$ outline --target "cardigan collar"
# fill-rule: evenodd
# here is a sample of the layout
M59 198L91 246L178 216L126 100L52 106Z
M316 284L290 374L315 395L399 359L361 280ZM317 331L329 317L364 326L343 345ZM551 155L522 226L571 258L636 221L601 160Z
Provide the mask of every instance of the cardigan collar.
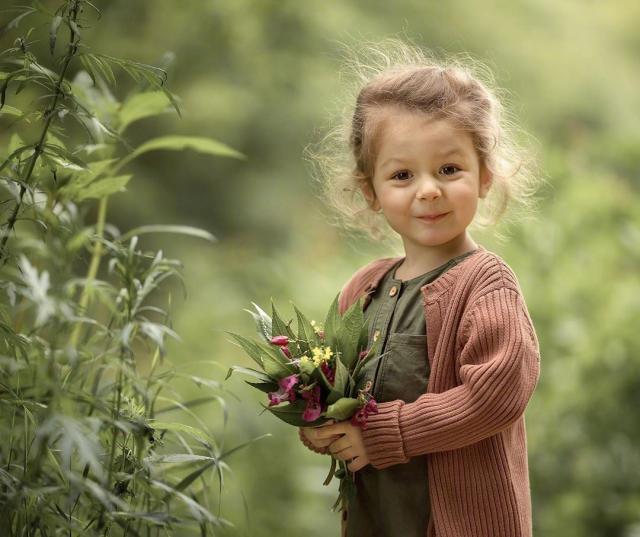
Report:
M468 260L475 257L479 253L487 251L483 246L478 245L477 251L463 259L440 276L436 280L421 287L421 290L427 304L433 303L454 284L460 271ZM364 292L370 297L376 290L380 282L389 269L396 263L405 259L406 255L396 257L380 259L373 271L369 274L364 287Z

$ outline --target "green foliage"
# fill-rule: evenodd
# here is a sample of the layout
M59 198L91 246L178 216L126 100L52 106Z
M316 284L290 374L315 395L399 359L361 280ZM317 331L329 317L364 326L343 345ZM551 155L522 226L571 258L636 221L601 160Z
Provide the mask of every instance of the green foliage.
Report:
M226 426L228 410L218 382L188 374L171 365L167 356L167 339L179 340L168 313L173 298L165 282L181 281L181 262L139 246L139 235L151 233L174 233L215 241L210 232L187 226L146 225L123 233L106 221L108 196L124 191L134 175L119 173L134 158L149 151L190 149L210 155L238 158L242 155L216 140L187 136L166 136L149 140L133 150L121 136L133 122L165 113L170 105L177 111L176 98L165 88L166 74L161 69L137 62L89 52L80 37L90 23L86 13L96 9L88 0L68 0L49 15L48 37L50 55L62 49L62 56L52 58L55 69L46 68L30 49L36 33L32 27L1 55L0 112L15 119L14 128L26 122L37 132L29 142L13 131L0 161L2 195L0 254L0 429L4 440L0 446L0 534L8 536L51 535L149 535L151 531L211 534L231 524L219 514L224 474L230 471L226 458L249 442L224 451L222 440L189 408L213 402L220 404ZM121 104L117 102L108 87L117 85L118 67L139 84ZM8 105L8 88L36 92L41 109ZM4 28L15 28L29 16L48 14L38 1L31 7L17 8L18 16ZM201 395L185 401L175 394L178 379L195 384ZM97 222L86 222L93 200L98 200ZM78 61L85 69L68 78ZM65 27L69 37L62 45Z

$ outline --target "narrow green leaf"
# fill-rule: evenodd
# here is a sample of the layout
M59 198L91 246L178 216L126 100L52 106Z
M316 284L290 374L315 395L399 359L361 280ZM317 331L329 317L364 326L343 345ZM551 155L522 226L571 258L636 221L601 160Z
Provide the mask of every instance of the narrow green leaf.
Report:
M145 225L132 229L120 237L120 242L125 242L135 235L136 236L148 233L173 233L201 238L215 243L217 240L212 234L205 230L191 226L177 225Z
M272 300L272 336L287 336L291 340L295 339L295 335L290 328L289 324L284 323L276 309L275 305Z
M328 420L322 417L312 422L307 422L301 417L306 407L306 401L298 400L292 403L288 403L284 405L269 407L263 404L262 406L277 417L288 424L300 427L310 427L323 424Z
M62 17L59 15L53 16L52 22L50 27L49 38L49 47L51 55L54 54L57 37L57 33L60 25L62 21Z
M192 454L168 454L166 455L155 455L147 457L146 456L144 460L149 463L179 463L177 464L186 463L196 462L203 461L210 461L215 459L209 456L198 455Z
M135 94L124 102L118 112L120 122L118 132L123 133L128 126L135 122L144 118L155 116L165 113L171 110L169 106L170 102L164 91L149 91Z
M237 366L231 366L225 378L226 381L233 373L237 372L245 374L253 377L263 382L269 383L270 382L274 382L274 380L263 372L254 369Z
M359 344L362 328L364 321L364 317L360 302L356 301L344 314L338 325L336 336L341 353L341 357L345 366L350 370L357 359L359 350Z
M131 178L131 175L122 175L120 176L110 177L95 181L85 188L77 192L73 198L76 201L82 201L88 199L99 199L116 193L126 191L125 187Z
M237 158L242 159L247 158L243 154L216 140L201 137L181 136L172 135L156 138L144 143L119 162L119 168L141 155L150 151L161 150L176 150L181 151L187 149L191 149L195 151L217 156Z
M1 109L0 110L0 114L3 114L17 116L22 116L23 112L19 109L8 105L6 105Z
M265 393L268 393L278 391L279 387L278 382L256 382L244 381L249 385Z
M208 434L194 427L185 424L179 423L151 420L147 423L152 428L160 430L165 430L173 432L183 432L207 444L211 444L211 440Z
M260 347L253 341L240 335L229 332L227 332L230 336L234 338L239 346L241 346L246 353L264 370L264 367L262 357L262 353Z
M330 346L335 350L340 350L339 343L337 339L337 332L341 321L338 309L338 301L339 295L336 295L329 308L324 325L324 338L325 344Z
M272 321L270 316L265 312L256 304L253 301L252 303L257 312L245 309L245 311L252 315L256 324L257 331L259 336L266 342L270 342L272 335Z
M313 327L301 311L294 305L294 310L295 310L298 322L298 336L301 352L305 353L310 352L310 348L313 346L318 346L320 343L319 339Z

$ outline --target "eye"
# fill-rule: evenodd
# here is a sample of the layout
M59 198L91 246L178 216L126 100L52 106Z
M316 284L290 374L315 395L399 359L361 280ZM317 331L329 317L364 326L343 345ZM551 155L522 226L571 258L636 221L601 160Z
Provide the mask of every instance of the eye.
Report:
M456 166L451 164L449 164L442 167L441 170L450 170L450 173L444 173L444 175L449 176L455 175L461 169Z
M390 178L400 181L403 181L409 178L409 172L406 170L402 170L397 172Z

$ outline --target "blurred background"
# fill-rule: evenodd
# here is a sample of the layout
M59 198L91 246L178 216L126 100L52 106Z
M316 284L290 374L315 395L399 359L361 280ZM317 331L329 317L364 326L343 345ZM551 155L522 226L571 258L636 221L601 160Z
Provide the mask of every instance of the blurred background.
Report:
M84 39L95 51L157 65L169 60L169 88L181 98L182 119L173 114L138 122L128 133L133 146L155 134L190 134L215 138L246 154L246 160L217 159L193 153L153 153L135 161L127 192L111 196L109 220L123 231L144 224L186 224L207 229L219 239L213 246L195 239L148 236L140 240L183 262L187 296L177 292L173 307L174 327L184 341L169 345L173 362L221 382L231 364L249 365L249 359L230 342L225 330L250 335L255 327L248 312L252 301L267 309L272 298L285 317L291 316L290 300L318 321L352 271L376 257L401 254L401 249L352 238L327 223L323 201L316 196L303 150L332 128L345 102L340 46L389 37L407 38L423 47L451 54L467 52L493 69L498 85L508 91L510 110L535 143L539 166L548 180L537 217L501 230L509 239L497 242L494 229L474 238L504 258L517 273L541 344L541 380L526 413L535 536L640 536L640 277L640 3L627 1L457 0L446 2L334 0L112 1L96 3L104 13ZM226 381L229 422L224 428L219 407L201 408L200 413L229 447L266 433L274 435L234 454L229 461L234 472L226 477L222 514L237 525L236 534L257 537L277 535L338 536L338 515L329 511L337 494L336 484L322 487L329 459L309 452L297 441L297 431L260 412L259 396L238 377ZM201 360L214 360L217 364L204 371Z

